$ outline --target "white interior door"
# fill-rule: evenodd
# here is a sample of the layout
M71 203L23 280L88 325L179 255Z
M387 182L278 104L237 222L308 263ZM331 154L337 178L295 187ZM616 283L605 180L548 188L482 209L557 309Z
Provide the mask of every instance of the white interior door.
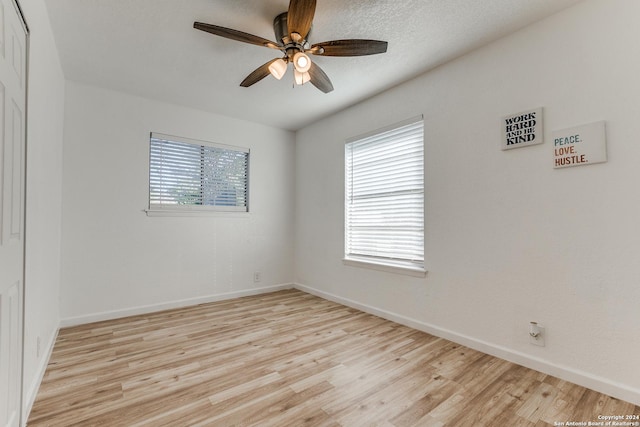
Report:
M22 369L23 350L22 331L24 283L24 230L25 180L25 130L27 35L24 25L13 0L0 0L0 426L19 426L21 419Z

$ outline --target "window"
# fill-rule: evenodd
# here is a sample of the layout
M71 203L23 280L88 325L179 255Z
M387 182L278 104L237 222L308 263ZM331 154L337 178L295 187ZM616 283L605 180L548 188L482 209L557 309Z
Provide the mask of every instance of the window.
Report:
M354 261L356 265L363 263L386 266L424 272L424 136L423 117L418 117L366 135L351 139L345 144L345 262Z
M248 177L249 149L240 148L152 133L150 139L149 176L149 211L233 211L248 212Z

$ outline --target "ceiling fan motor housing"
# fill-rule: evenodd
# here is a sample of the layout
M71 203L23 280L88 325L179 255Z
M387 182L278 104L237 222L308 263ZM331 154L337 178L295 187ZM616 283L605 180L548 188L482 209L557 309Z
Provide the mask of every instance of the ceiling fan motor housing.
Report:
M274 31L276 38L277 42L285 44L284 38L289 36L287 21L288 12L284 12L275 17L273 23Z
M274 18L273 25L275 35L277 42L286 45L291 42L289 35L288 24L287 25L288 13L284 12ZM311 29L307 35L307 40L312 30Z

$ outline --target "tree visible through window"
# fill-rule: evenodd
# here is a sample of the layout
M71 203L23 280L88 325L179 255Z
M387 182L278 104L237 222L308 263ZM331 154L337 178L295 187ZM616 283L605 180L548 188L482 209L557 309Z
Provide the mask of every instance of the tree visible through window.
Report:
M424 268L424 130L422 116L346 142L345 150L345 259L398 266Z
M150 139L149 184L149 209L188 210L248 211L248 175L249 149L227 146L152 133Z

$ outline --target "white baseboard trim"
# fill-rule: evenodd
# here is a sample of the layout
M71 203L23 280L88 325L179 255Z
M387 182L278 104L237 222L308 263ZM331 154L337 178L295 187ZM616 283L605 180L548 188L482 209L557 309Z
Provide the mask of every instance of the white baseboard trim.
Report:
M80 316L66 318L61 321L61 328L74 326L101 321L110 320L131 316L151 313L165 310L185 307L200 304L225 300L242 297L267 293L294 288L293 284L283 284L277 285L243 290L192 298L156 304L147 305Z
M46 348L46 353L40 358L36 376L30 385L24 396L22 420L23 424L25 427L34 403L41 383L43 379L59 332L59 328L56 328L55 332L51 336Z
M582 386L640 406L640 390L627 385L615 382L608 379L563 365L559 365L537 357L484 341L395 313L381 309L330 293L300 284L295 284L294 288L313 295L354 308L415 329L434 335L499 358Z

